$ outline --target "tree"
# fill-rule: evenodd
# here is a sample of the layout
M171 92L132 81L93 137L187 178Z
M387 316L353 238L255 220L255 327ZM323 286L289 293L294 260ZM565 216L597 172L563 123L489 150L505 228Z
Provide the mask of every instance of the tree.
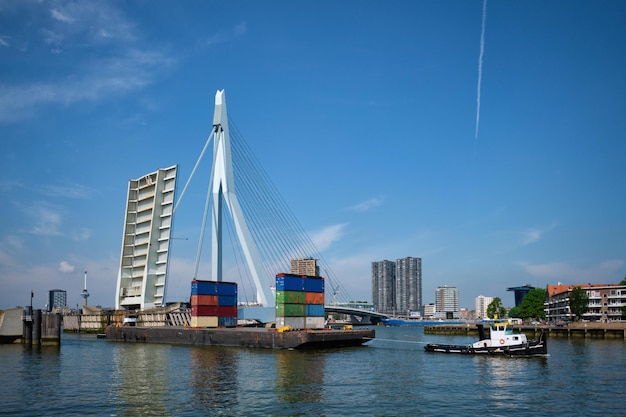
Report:
M626 275L619 284L620 285L626 285Z
M497 318L495 317L501 318L505 316L506 314L506 310L502 305L501 300L499 297L495 297L492 302L488 305L486 313L489 318Z
M546 296L546 290L543 288L534 288L527 293L522 300L519 307L520 318L525 319L536 319L541 320L545 319L544 303Z
M570 301L570 310L575 317L578 321L582 315L588 311L589 297L586 291L580 287L574 287L571 292L569 297Z
M519 306L517 306L511 308L508 313L508 317L515 318L521 318L521 311Z

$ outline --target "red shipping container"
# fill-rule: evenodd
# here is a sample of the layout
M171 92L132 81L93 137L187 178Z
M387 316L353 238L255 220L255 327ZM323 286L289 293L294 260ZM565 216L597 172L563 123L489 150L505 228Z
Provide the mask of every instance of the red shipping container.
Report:
M192 306L191 309L191 315L194 316L218 316L218 308L220 307L214 306L206 306L200 305L202 306Z
M217 306L218 304L218 296L216 295L192 295L191 298L191 306Z
M217 316L222 317L228 316L233 317L237 317L237 307L235 306L219 306L217 310Z
M310 292L306 292L305 295L305 303L308 304L324 304L324 293Z

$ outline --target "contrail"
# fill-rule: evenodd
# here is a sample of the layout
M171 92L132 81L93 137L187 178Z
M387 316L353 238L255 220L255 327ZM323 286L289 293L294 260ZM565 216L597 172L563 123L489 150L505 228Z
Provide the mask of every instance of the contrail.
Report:
M476 125L475 138L477 140L479 126L480 112L481 88L482 74L483 58L484 54L485 38L486 9L487 4L487 0L483 0L482 26L480 42L480 50L478 66L478 73L477 96Z

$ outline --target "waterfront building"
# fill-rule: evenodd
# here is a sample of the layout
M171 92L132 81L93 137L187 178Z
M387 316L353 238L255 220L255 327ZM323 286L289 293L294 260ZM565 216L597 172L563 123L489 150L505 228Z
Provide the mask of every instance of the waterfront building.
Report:
M291 274L298 275L316 276L320 276L319 271L319 267L317 264L317 260L312 258L297 258L295 259L291 259Z
M436 309L441 318L452 319L459 319L459 293L457 287L441 286L436 288L435 295L435 299Z
M422 285L421 258L408 257L397 259L396 262L386 260L382 261L372 262L372 298L375 311L385 314L410 316L417 314L421 314L422 304Z
M59 311L63 309L67 306L67 293L65 290L57 289L51 289L48 294L48 301L47 310L48 312Z
M546 320L550 322L556 322L564 320L575 320L570 308L570 294L574 288L579 287L586 291L589 298L588 311L582 317L583 320L608 322L622 320L622 315L623 307L626 306L626 285L612 284L565 284L559 283L556 285L548 285L546 288L546 300L544 304L546 316Z
M434 303L430 303L425 305L424 306L424 316L426 319L430 318L434 318L436 315L436 306Z
M513 291L514 293L515 306L518 307L521 303L523 298L527 295L529 291L535 288L527 284L526 285L517 287L512 287L507 289L507 291Z
M120 267L118 272L115 303L115 309L147 309L165 305L166 278L169 255L177 166L172 166L146 175L138 179L129 181L120 260Z
M475 306L476 318L482 319L483 318L487 318L487 309L489 305L493 300L495 298L486 296L480 295L475 299Z
M412 315L413 312L421 313L422 305L422 287L421 258L408 257L395 260L395 309L398 314Z
M372 284L372 298L375 311L385 314L395 314L394 303L395 305L395 263L391 261L386 260L382 261L372 262L371 274Z

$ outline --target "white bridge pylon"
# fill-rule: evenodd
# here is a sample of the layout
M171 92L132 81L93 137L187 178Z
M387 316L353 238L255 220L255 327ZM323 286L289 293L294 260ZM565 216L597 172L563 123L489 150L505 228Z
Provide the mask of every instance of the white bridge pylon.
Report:
M212 135L214 139L214 149L212 169L203 224L194 274L194 279L196 279L203 237L210 200L212 200L211 221L212 231L211 266L211 279L217 281L223 281L222 256L223 211L225 206L233 221L237 236L243 252L247 265L256 287L257 302L266 307L275 307L275 299L267 280L261 279L262 269L258 251L247 224L237 197L233 172L227 112L224 89L216 92Z

